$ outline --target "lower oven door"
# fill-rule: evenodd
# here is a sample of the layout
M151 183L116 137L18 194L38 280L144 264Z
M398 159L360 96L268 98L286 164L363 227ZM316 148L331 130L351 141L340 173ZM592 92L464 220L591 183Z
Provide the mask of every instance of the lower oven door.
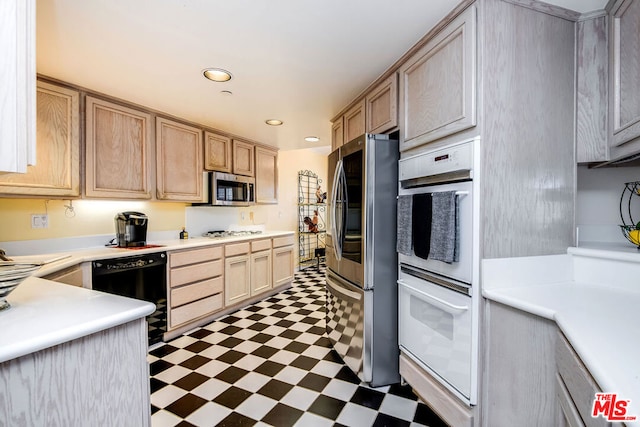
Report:
M370 291L365 291L337 276L328 269L328 273L326 277L327 297L326 332L333 347L350 369L359 376L361 380L367 382L371 382L371 368L367 360L370 353L365 347L365 293Z
M405 274L400 274L399 284L399 343L401 350L422 365L448 389L468 403L476 403L471 400L472 373L472 297L430 282Z

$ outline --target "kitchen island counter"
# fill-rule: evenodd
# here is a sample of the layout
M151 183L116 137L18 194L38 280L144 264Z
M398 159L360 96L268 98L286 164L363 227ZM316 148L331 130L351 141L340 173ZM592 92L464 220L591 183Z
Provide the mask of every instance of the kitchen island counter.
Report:
M570 248L567 255L513 258L509 259L492 259L483 261L483 296L490 300L548 319L554 320L604 393L618 393L619 398L631 400L630 415L640 415L640 366L637 362L640 351L640 310L640 289L637 285L637 279L640 275L640 255L629 251L613 252L600 249Z

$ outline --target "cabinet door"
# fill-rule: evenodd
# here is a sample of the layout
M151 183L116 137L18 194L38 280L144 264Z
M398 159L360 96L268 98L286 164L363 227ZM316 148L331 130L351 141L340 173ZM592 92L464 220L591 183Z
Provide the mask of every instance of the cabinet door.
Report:
M150 180L150 154L151 116L147 113L118 105L110 102L87 96L86 101L86 151L85 174L86 186L85 191L87 197L138 199L151 199Z
M65 196L76 197L80 195L79 122L79 95L77 91L53 85L43 82L37 82L37 160L35 165L27 166L27 173L14 173L0 174L0 193L36 196Z
M334 122L333 121L332 127L332 131L331 150L333 151L343 145L344 141L344 136L343 117L341 117Z
M612 10L610 55L611 61L611 91L610 104L612 109L610 113L611 121L611 134L612 157L619 157L640 151L640 144L634 143L633 147L626 147L622 145L640 136L640 78L637 78L640 74L640 2L631 0L617 1Z
M36 74L35 59L35 0L3 0L0 4L0 67L0 171L26 173L27 165L35 163L36 138L35 133Z
M254 166L254 145L243 141L233 140L233 173L252 177L255 175Z
M230 173L232 172L232 148L231 139L225 136L216 134L211 132L205 131L204 136L204 154L205 158L204 163L204 167L206 170Z
M273 250L273 286L276 287L283 285L292 281L294 274L294 251L293 246L286 246L274 249Z
M272 288L272 254L270 249L268 250L262 251L251 254L251 295L254 296Z
M202 184L203 180L202 151L202 133L200 129L167 119L157 117L156 121L157 191L157 199L190 202L201 202L203 198Z
M344 114L344 144L359 136L365 133L365 100L363 100L354 106Z
M227 307L239 302L249 297L251 293L251 264L249 255L241 255L239 256L229 257L225 259L225 291L224 300Z
M256 195L256 202L266 204L277 204L278 200L278 171L277 164L278 154L277 150L271 150L260 147L255 147L255 155Z
M476 6L470 6L435 37L430 41L400 68L400 115L405 134L400 149L406 150L441 138L474 126L476 122Z
M398 122L397 107L398 100L397 93L397 74L395 73L381 83L366 96L366 133L383 133L397 126Z

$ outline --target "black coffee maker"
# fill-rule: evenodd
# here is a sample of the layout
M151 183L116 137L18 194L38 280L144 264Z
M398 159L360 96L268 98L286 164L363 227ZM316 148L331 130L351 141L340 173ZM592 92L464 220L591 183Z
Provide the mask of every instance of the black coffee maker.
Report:
M117 245L119 247L138 247L146 245L146 238L148 221L148 217L143 213L130 211L118 213L115 217L115 222Z

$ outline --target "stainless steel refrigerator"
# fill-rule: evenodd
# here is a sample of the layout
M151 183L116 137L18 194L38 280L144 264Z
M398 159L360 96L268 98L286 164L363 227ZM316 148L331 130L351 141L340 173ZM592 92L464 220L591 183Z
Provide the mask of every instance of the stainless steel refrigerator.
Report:
M326 242L327 334L334 348L359 378L375 387L399 382L397 324L397 287L396 210L398 186L398 141L386 135L365 134L347 143L330 154L328 161L330 182L328 187L329 201L329 224Z

